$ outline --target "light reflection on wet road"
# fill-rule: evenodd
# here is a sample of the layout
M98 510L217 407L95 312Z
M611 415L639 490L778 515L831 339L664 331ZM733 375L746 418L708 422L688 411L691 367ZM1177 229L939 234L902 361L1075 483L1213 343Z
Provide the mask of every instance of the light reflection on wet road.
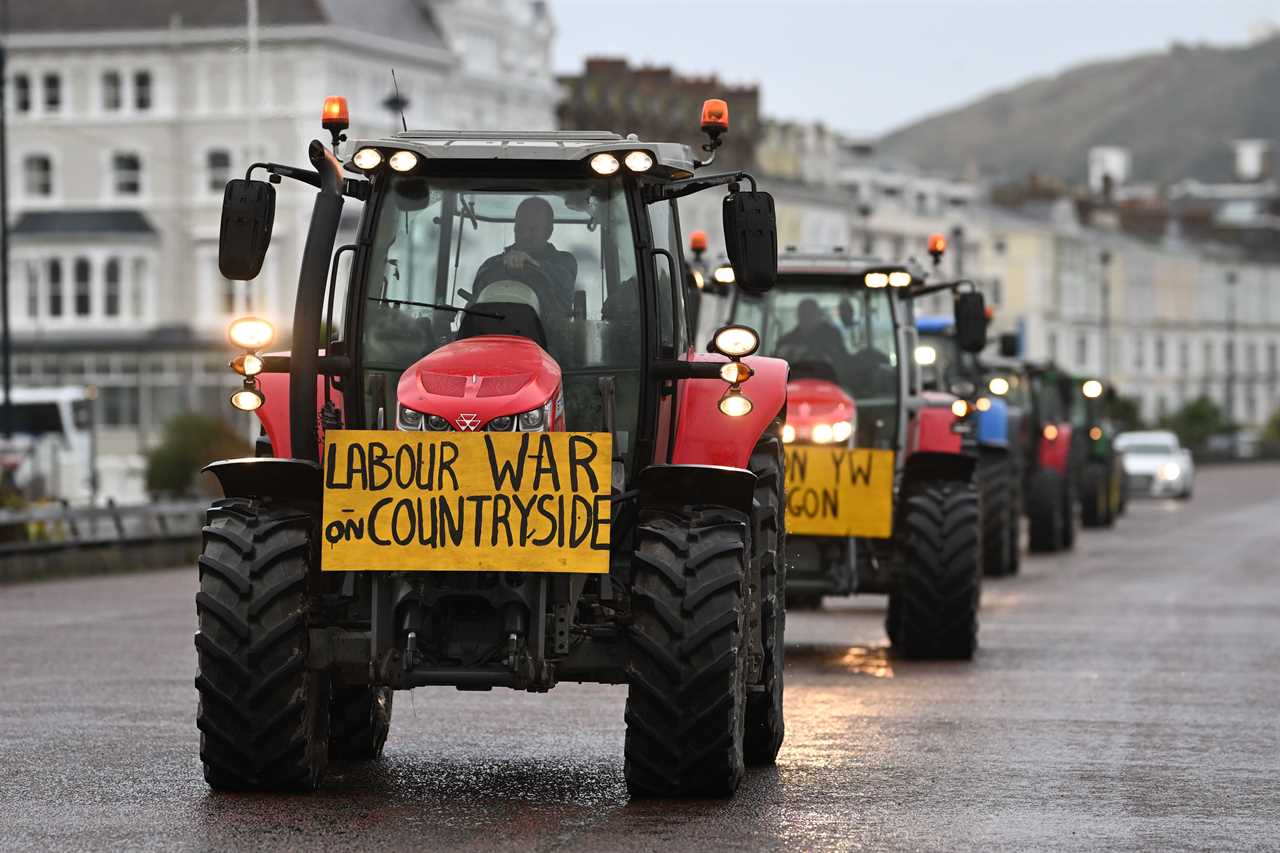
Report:
M1025 560L1023 576L985 585L981 656L972 664L903 663L885 649L880 598L855 599L790 617L786 739L777 768L753 772L732 802L628 802L622 778L623 688L565 685L544 696L421 690L399 696L386 758L380 764L332 771L320 793L307 796L214 795L200 779L192 684L193 570L0 588L0 848L230 848L519 850L900 849L1267 847L1280 829L1280 690L1275 669L1280 653L1280 468L1206 469L1193 503L1137 503L1115 532L1083 534L1073 556Z

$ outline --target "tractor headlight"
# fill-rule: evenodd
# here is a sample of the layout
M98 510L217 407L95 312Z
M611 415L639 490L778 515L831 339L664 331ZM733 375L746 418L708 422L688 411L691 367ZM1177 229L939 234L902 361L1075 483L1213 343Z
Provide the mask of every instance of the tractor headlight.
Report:
M552 402L549 400L545 405L522 413L518 417L517 428L523 432L546 431L549 427L551 415Z
M955 400L951 405L951 410L954 416L958 418L963 418L967 416L969 412L969 408L968 403L964 400Z
M245 317L234 320L228 328L228 337L231 343L237 347L251 352L263 349L271 343L274 337L274 330L271 324L267 321L252 317Z
M785 424L782 429L782 441L787 444L795 442L796 437L796 432L795 427L789 424Z
M899 288L909 286L913 280L911 274L905 271L895 271L888 274L887 282L892 287Z
M721 368L719 372L722 380L732 385L740 384L750 378L754 373L751 367L742 362L733 361L725 363Z
M749 327L740 325L729 325L721 328L715 333L712 342L712 349L720 354L733 359L741 358L752 354L758 349L760 341L758 335L755 330Z
M388 163L393 170L400 172L407 172L416 167L418 163L418 159L417 155L410 151L402 150L396 152L389 158Z
M832 426L832 436L834 441L842 443L846 441L852 436L853 430L853 426L851 421L837 421Z
M1095 399L1101 396L1104 389L1102 383L1095 379L1090 379L1082 383L1081 390L1085 397L1091 399Z
M251 353L246 353L236 356L230 363L230 367L237 373L246 377L253 377L261 373L264 367L264 363L260 357Z
M245 387L232 393L230 397L230 404L238 410L245 412L253 412L264 404L265 398L261 391L255 386L250 386L247 382Z
M997 396L1002 396L1008 393L1010 386L1009 381L1003 377L998 376L991 379L988 386L990 392Z
M888 274L881 272L871 272L864 275L864 282L867 287L877 289L886 287L890 282L890 278Z
M422 413L404 406L400 405L398 409L397 427L402 430L413 431L417 431L422 429L425 416Z
M618 159L614 155L607 153L600 153L591 158L590 165L593 171L600 175L611 175L617 172L620 166Z
M374 169L382 162L382 155L377 149L371 148L362 148L354 154L352 161L356 167L362 170L367 171Z
M494 417L486 427L486 431L501 432L507 432L512 431L515 421L515 417L508 415Z
M914 357L917 364L923 366L929 366L934 364L937 359L937 352L934 347L927 345L920 345L915 348L914 353Z
M727 285L734 284L736 280L736 276L732 267L725 265L716 268L713 274L714 279L717 283Z
M719 401L718 406L722 413L730 417L740 417L749 414L753 408L751 400L741 393L739 389L731 386Z
M447 420L443 416L431 414L426 416L425 421L426 429L430 431L450 431L450 426Z
M980 412L984 412L988 411L993 407L990 399L986 397L980 397L976 400L975 405L976 409Z
M645 172L652 168L654 164L653 158L646 151L634 151L626 155L624 162L627 168L634 172Z
M832 425L827 423L818 423L813 426L811 432L811 437L814 442L818 444L827 444L832 442L834 437Z

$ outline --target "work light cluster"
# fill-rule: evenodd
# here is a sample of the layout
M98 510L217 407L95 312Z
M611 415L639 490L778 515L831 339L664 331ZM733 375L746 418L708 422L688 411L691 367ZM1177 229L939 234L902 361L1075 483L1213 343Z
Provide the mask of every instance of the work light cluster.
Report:
M234 320L228 328L228 338L234 346L245 351L231 360L230 367L243 378L242 387L230 395L230 404L239 411L249 412L257 410L266 401L257 378L264 368L264 360L258 353L270 345L274 337L274 329L269 322L255 317L245 317Z

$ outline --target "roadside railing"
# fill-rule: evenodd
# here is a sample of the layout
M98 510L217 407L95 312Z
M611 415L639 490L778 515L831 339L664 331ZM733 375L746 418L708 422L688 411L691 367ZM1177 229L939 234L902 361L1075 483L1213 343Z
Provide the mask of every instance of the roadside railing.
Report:
M123 506L109 499L100 507L70 506L63 501L15 510L0 510L0 581L46 576L85 574L165 565L198 548L199 536L208 500L175 501Z

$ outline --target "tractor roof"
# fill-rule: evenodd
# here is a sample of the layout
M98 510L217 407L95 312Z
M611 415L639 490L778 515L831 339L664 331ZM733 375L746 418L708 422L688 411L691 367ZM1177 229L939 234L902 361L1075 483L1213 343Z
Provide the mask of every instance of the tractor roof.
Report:
M389 137L356 141L353 150L365 147L408 149L427 159L472 160L573 161L588 159L598 153L643 150L653 155L658 174L668 177L686 177L693 174L696 159L690 147L682 143L642 141L633 134L625 137L615 133L595 131L562 131L544 132L498 131L410 130Z
M799 250L794 247L788 247L778 255L778 270L780 275L797 274L849 275L858 276L869 270L878 269L888 265L880 259L868 256L849 255L839 248L824 250Z

